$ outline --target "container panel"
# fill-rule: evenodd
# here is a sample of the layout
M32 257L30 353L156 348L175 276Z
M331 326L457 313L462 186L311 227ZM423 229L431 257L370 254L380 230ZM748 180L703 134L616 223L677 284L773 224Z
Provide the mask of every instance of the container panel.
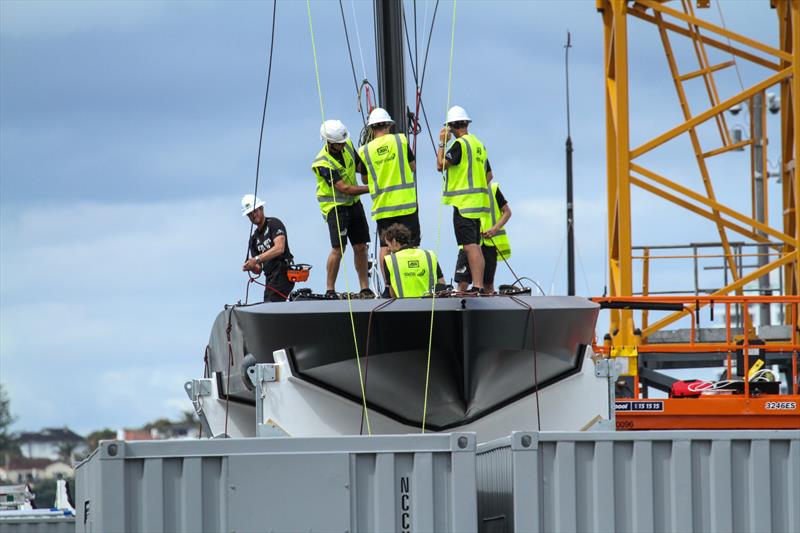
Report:
M699 532L712 531L777 532L800 531L800 431L735 431L713 432L686 432L562 433L515 432L510 437L479 446L477 462L479 525L481 531L510 531Z
M38 518L18 518L10 519L4 518L0 519L0 533L75 533L75 517L70 517L48 518L36 517Z
M459 434L301 439L234 439L146 442L103 442L98 451L77 467L78 532L150 531L351 531L477 531L477 505L475 481L475 435Z

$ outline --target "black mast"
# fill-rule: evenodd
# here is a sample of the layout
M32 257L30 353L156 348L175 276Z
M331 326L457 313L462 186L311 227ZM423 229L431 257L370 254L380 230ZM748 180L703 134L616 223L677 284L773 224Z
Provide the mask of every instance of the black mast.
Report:
M376 49L377 59L379 100L380 106L386 109L396 123L394 132L401 133L407 133L407 123L405 93L403 42L403 2L396 0L374 0Z
M567 215L567 264L568 286L568 295L575 295L575 277L574 254L574 226L573 203L573 184L572 155L573 151L570 128L569 97L568 54L569 49L571 46L569 31L565 48L566 94L567 122L566 157Z

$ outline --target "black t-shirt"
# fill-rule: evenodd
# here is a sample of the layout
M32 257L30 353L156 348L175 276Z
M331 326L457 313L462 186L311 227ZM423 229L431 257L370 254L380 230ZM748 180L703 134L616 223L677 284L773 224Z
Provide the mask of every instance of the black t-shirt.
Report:
M498 186L495 194L495 198L498 209L502 210L503 207L508 203L504 196Z
M324 167L317 167L317 171L321 177L328 181L331 181L331 170ZM329 151L328 154L341 164L344 168L346 166L344 158L343 151L336 153ZM358 169L365 167L358 153L353 153L354 157L355 167L358 172L362 172ZM333 184L343 179L338 170L333 169L332 172L332 178Z
M460 142L454 142L445 155L445 158L451 166L459 164L461 160L462 156L462 150ZM491 171L491 167L489 162L487 158L485 165L485 170L487 173Z
M265 276L269 278L276 273L285 270L287 265L293 258L289 248L288 237L284 224L277 218L271 217L267 217L262 228L256 228L250 239L249 246L251 258L265 252L273 247L275 238L279 236L285 236L286 240L284 251L282 255L264 262L262 266Z

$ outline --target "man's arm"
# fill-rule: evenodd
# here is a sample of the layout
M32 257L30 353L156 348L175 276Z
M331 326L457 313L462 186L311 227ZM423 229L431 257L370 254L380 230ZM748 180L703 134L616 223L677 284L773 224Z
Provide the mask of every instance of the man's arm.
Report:
M268 250L247 260L243 266L243 271L251 271L255 272L255 268L257 267L260 273L260 265L269 260L278 257L284 253L286 244L286 235L280 235L275 237L273 246Z
M449 162L445 160L445 146L450 135L449 127L445 126L440 132L439 137L440 141L439 146L437 149L437 169L440 173L449 166Z
M487 238L495 236L506 224L511 217L512 213L510 207L510 206L507 202L501 209L501 216L497 223L486 231L481 234Z
M341 180L334 182L335 189L342 193L347 195L356 196L370 192L368 186L360 186L350 185Z

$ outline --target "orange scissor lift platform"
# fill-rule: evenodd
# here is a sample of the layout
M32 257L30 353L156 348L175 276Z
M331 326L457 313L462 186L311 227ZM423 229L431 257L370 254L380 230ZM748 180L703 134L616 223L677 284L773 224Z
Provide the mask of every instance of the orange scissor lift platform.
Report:
M614 405L617 430L734 429L800 429L800 395L798 391L798 311L800 296L636 296L593 298L601 307L613 309L670 310L684 313L692 318L687 342L667 342L651 343L637 335L638 344L634 346L614 346L608 335L602 345L595 343L595 353L613 359L620 376L632 379L632 394L617 394ZM711 388L711 382L694 397L649 398L640 380L640 374L648 357L669 354L672 361L681 361L671 368L694 368L699 357L706 358L710 353L720 356L725 368L725 381L734 388ZM756 337L749 314L749 306L758 304L781 304L787 317L786 339L765 341ZM758 382L736 377L734 363L738 358L744 369L752 369L751 361L781 361L786 371L782 384L786 386L786 393L766 393ZM702 342L696 325L701 307L724 307L725 326L716 330L717 336L725 338L712 342ZM740 313L743 323L738 332L747 334L736 335L737 331L731 324L732 310Z

